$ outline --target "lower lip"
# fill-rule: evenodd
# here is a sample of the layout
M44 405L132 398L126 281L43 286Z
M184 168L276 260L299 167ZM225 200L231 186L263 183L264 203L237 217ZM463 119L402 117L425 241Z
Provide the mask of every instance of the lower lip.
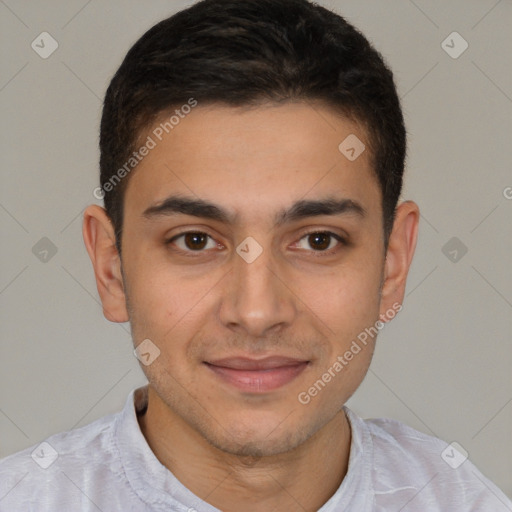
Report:
M241 370L211 365L211 364L205 365L224 381L243 391L255 393L263 393L277 389L292 381L300 374L304 371L309 362L304 362L296 365L292 365L264 370Z

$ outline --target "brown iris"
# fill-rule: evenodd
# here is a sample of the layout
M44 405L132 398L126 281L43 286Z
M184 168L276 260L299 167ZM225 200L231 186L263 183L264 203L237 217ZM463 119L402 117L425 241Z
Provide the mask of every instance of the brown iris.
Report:
M324 250L328 248L330 244L331 238L330 234L324 233L313 233L308 236L308 242L312 248L319 250Z
M208 240L208 236L204 233L196 232L192 232L184 234L184 240L185 244L189 249L194 250L199 250L203 249L206 245Z

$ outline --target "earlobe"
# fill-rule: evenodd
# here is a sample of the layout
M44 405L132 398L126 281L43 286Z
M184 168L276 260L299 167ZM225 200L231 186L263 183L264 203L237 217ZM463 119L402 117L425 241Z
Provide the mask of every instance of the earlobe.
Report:
M105 210L98 205L91 205L84 211L83 226L83 236L85 245L94 269L98 292L102 303L104 316L112 322L125 322L129 320L126 304L126 300L121 270L121 261L116 246L114 228Z
M391 308L394 303L402 304L405 292L406 280L416 247L419 221L419 209L415 202L409 201L405 201L398 206L396 210L396 214L392 232L390 236L386 256L384 272L384 279L381 296L381 315L385 315L385 312Z

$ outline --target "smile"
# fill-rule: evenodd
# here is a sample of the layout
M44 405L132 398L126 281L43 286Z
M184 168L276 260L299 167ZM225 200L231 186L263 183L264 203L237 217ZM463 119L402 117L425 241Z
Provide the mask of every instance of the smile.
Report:
M219 379L245 392L259 393L263 393L275 390L287 384L299 376L305 369L308 365L309 361L300 360L278 356L258 360L240 357L223 359L211 362L205 362L205 364Z

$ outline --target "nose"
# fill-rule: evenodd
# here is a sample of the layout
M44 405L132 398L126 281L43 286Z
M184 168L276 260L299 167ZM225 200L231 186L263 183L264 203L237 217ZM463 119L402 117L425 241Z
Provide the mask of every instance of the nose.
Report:
M276 265L269 249L264 249L257 259L249 263L236 253L234 257L232 272L228 273L219 314L221 322L227 327L241 335L245 335L257 338L275 334L292 324L297 311L293 293L290 289L285 272Z

